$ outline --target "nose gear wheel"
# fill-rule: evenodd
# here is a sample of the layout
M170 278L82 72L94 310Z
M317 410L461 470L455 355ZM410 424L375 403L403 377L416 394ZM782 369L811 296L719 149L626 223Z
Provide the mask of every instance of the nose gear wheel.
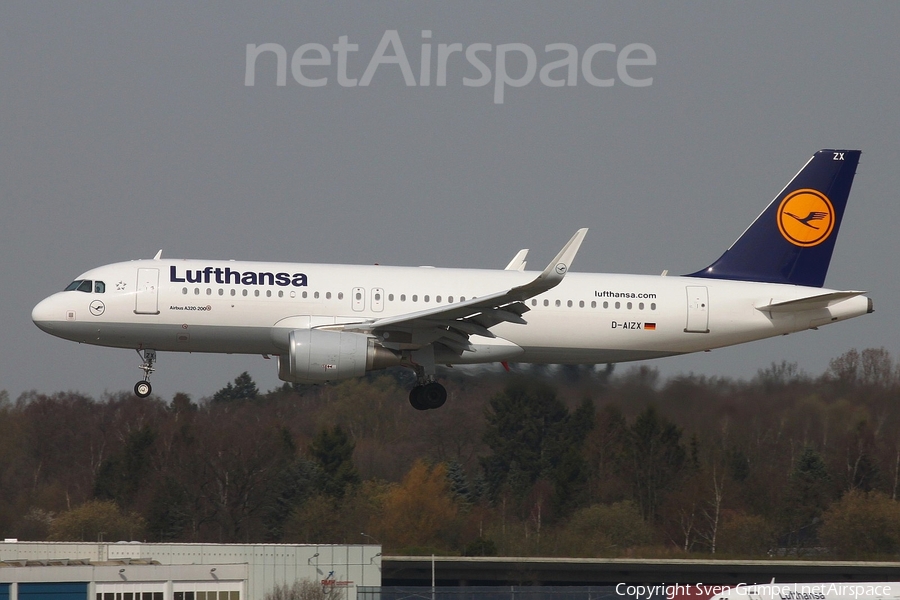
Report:
M134 387L134 394L140 398L145 398L150 395L152 391L152 387L149 381L150 375L155 371L154 364L156 360L156 351L151 349L146 349L142 351L137 349L138 354L142 357L142 363L139 367L144 373L144 378L136 383Z

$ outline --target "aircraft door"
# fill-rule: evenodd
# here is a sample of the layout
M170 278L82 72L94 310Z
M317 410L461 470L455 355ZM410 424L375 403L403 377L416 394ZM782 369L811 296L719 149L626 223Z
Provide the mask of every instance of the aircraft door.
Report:
M361 287L354 287L352 290L352 307L353 311L360 312L365 309L365 289Z
M139 268L137 274L137 281L135 299L135 314L159 314L158 303L158 293L159 269L155 268Z
M384 292L382 288L373 288L371 294L371 305L372 311L377 312L382 312L384 307Z
M709 311L708 288L704 286L686 286L687 300L687 322L684 331L686 332L709 333Z

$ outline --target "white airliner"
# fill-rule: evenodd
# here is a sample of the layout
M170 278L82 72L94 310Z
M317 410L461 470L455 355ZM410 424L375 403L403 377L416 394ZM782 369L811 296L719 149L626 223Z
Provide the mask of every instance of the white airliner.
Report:
M706 269L680 277L569 272L587 230L579 230L540 274L524 271L526 250L520 251L504 270L219 261L156 258L101 266L81 274L66 289L41 301L31 313L36 326L53 335L86 344L136 349L141 356L144 376L133 388L139 397L148 396L157 351L278 355L279 378L292 383L322 382L360 376L368 371L401 365L415 370L419 382L410 393L410 403L418 410L437 408L446 401L446 389L434 380L436 366L496 362L587 364L623 362L696 352L809 329L872 312L872 302L860 292L822 289L860 153L854 150L818 151L728 251Z

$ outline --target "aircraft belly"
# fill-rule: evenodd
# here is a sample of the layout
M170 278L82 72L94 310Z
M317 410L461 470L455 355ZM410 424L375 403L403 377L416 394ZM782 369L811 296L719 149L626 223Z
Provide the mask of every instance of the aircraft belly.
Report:
M65 334L59 336L76 341L97 345L126 348L150 348L160 351L232 353L239 354L277 354L278 350L271 338L270 327L244 327L209 325L194 325L186 326L174 324L146 323L142 324L128 323L77 324L66 323Z

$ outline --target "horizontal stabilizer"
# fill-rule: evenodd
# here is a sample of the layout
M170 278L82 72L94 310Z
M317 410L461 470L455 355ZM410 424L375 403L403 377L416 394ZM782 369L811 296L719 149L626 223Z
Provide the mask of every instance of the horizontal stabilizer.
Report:
M803 298L780 302L771 303L765 306L756 307L758 311L767 312L796 312L816 309L825 308L851 298L865 294L865 291L837 291Z

